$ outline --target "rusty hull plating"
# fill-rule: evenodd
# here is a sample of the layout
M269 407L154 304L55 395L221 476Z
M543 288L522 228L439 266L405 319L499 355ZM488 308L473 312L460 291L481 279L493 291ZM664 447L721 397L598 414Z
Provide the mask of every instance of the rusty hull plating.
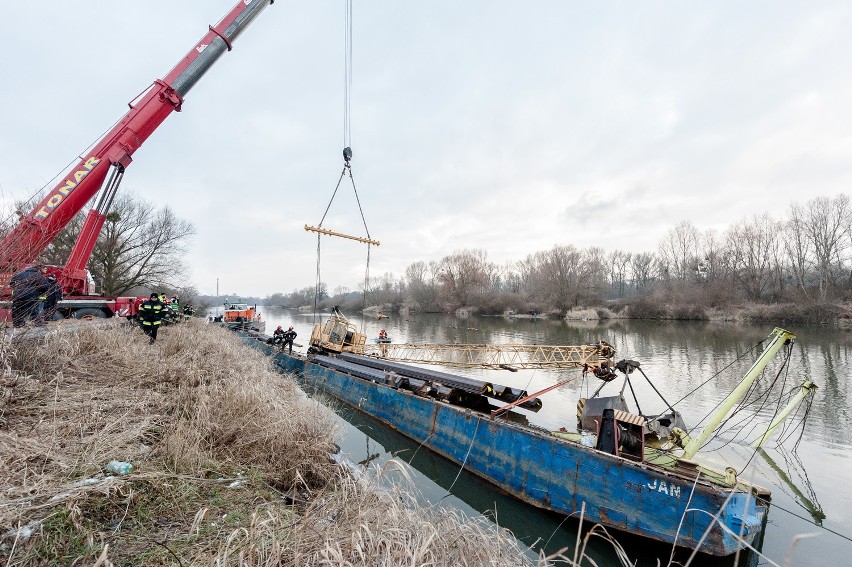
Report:
M754 546L764 526L769 507L764 498L756 498L755 490L720 486L711 482L696 469L688 474L681 470L661 467L610 454L510 421L492 418L486 413L454 406L320 364L318 359L307 360L299 356L278 353L275 361L282 369L299 374L308 383L353 406L494 484L517 498L534 506L577 517L585 503L585 519L610 527L718 556L730 555L743 547L741 540ZM249 345L272 352L257 341L246 339Z

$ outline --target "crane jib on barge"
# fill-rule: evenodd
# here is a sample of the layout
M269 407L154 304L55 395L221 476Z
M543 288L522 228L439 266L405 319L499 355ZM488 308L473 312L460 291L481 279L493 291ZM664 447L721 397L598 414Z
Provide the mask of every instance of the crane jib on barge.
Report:
M128 104L130 108L122 118L35 207L30 213L23 216L17 224L0 242L0 301L5 306L11 297L9 280L15 272L34 262L53 240L100 190L100 197L88 214L64 266L49 266L48 271L56 275L65 297L79 302L60 302L59 308L63 314L73 316L79 305L85 302L87 313L99 313L104 317L116 315L135 315L139 303L146 298L124 297L106 297L95 295L94 283L86 267L113 200L134 153L171 113L180 111L186 95L198 81L224 53L232 50L234 41L273 0L241 0L214 26L208 26L208 31L163 79L157 80Z

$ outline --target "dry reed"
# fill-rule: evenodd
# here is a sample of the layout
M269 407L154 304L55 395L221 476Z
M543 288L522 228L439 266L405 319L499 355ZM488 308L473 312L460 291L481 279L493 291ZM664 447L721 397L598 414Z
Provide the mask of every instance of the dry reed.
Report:
M238 343L228 331L196 323L164 328L156 345L150 345L139 330L117 322L107 328L85 328L14 339L0 334L0 487L0 555L5 565L109 565L118 564L175 565L523 565L531 562L512 537L481 519L468 520L446 510L418 507L404 488L380 488L375 478L361 477L328 457L334 446L335 419L328 409L307 398L292 380L275 372L261 354ZM125 476L111 476L103 468L112 459L132 462L135 471Z

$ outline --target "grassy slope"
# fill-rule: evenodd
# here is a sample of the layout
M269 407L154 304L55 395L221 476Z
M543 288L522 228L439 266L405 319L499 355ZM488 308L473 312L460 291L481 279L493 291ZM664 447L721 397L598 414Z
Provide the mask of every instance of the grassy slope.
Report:
M0 560L6 565L488 565L523 565L528 561L511 537L479 520L468 520L446 511L418 508L403 489L380 490L375 479L359 478L329 458L334 446L334 418L325 407L305 397L292 380L273 371L260 353L239 344L227 331L196 323L162 329L158 343L151 346L139 330L126 326L49 334L45 337L14 339L0 334L0 487ZM105 474L105 466L112 458L133 463L134 471L125 477Z

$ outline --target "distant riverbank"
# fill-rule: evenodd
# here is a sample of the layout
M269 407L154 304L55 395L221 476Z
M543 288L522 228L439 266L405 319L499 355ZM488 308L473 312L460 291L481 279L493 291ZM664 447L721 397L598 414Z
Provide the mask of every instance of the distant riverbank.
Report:
M459 308L450 313L463 317L472 316L498 316L521 319L560 319L585 321L619 319L648 320L717 321L787 324L814 324L852 326L852 306L840 303L824 303L810 304L782 303L772 304L748 303L714 306L683 302L663 302L641 299L631 301L609 302L598 305L579 306L564 310L555 308L525 311L508 308L503 310L485 309L473 306ZM404 305L385 304L380 306L372 306L364 310L365 316L377 312L387 313L398 312L404 315L421 312L417 309ZM429 312L442 312L435 310Z
M846 305L836 304L759 304L755 303L714 307L676 303L657 303L646 301L638 301L619 307L604 306L589 308L577 308L568 310L563 318L570 320L614 319L686 320L707 321L766 322L780 324L825 324L852 325L852 308Z

